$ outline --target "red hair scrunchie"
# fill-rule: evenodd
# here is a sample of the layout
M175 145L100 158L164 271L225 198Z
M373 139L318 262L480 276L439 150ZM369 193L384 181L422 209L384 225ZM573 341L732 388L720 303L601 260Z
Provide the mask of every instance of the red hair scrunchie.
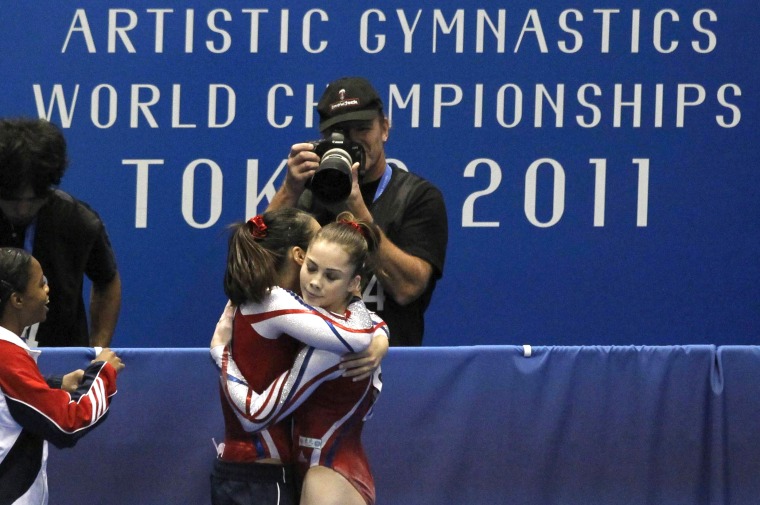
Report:
M263 216L257 215L247 220L252 226L251 231L251 235L256 239L261 239L266 238L268 226L264 223Z
M352 221L344 219L340 219L339 221L340 223L348 225L353 228L361 235L366 239L365 231L356 221Z

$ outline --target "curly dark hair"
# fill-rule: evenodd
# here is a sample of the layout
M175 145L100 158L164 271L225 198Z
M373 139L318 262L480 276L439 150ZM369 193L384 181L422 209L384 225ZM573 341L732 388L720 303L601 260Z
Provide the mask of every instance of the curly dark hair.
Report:
M66 142L62 132L57 126L43 119L26 118L0 119L0 197L11 197L27 186L31 186L36 195L44 195L52 187L59 185L68 164Z

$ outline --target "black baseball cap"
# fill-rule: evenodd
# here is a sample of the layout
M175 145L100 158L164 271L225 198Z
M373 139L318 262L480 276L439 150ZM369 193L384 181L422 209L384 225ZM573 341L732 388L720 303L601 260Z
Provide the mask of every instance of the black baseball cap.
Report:
M344 77L331 82L328 86L319 101L317 107L320 118L319 130L323 131L340 122L356 120L370 120L375 118L383 107L383 103L375 89L367 79L360 77Z

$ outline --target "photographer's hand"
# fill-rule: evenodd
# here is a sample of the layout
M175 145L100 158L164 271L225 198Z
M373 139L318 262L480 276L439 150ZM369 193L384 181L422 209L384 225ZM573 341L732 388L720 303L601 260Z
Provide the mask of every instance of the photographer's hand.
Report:
M354 163L351 168L352 176L352 185L351 192L346 201L347 208L353 214L355 218L369 222L373 222L373 218L363 199L360 189L358 171L359 163Z
M292 145L287 161L287 171L284 183L275 195L266 210L272 210L285 207L295 207L301 195L305 189L306 184L314 174L319 165L319 156L313 151L313 147L311 143L300 143Z

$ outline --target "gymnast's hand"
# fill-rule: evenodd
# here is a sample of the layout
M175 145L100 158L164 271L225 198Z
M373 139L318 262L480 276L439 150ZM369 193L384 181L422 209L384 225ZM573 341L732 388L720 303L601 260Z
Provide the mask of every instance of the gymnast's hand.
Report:
M215 328L215 330L210 343L210 348L227 345L230 341L232 337L232 329L235 310L235 306L228 301L220 318Z
M78 369L63 376L61 385L61 389L69 393L75 392L78 387L81 383L84 376L84 370Z
M341 361L340 368L344 370L343 377L353 377L354 382L360 381L370 377L375 370L379 367L382 360L388 352L389 344L388 338L383 334L378 334L372 340L367 349L361 352L344 355Z
M123 370L125 366L121 359L114 351L109 348L103 348L101 352L96 357L92 362L100 361L104 361L110 364L115 370L118 373Z

